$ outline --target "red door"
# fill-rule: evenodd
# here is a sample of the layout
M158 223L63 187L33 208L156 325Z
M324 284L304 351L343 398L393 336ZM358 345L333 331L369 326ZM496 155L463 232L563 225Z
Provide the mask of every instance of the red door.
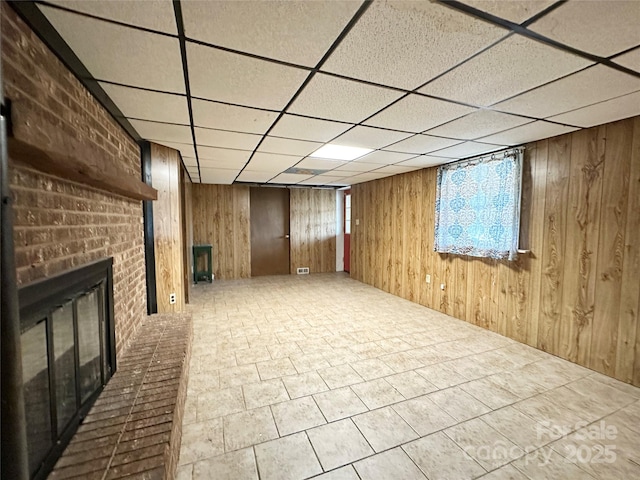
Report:
M351 219L351 197L350 190L344 190L344 221L343 225L344 229L344 271L350 272L350 241Z

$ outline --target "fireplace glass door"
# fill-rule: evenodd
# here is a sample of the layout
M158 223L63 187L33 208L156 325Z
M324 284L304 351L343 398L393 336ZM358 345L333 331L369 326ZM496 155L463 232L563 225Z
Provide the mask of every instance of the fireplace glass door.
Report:
M21 342L29 465L32 479L45 478L114 370L111 276L111 262L99 262L103 268L96 268L95 263L85 267L88 271L77 270L55 278L54 282L46 280L20 290L21 312Z

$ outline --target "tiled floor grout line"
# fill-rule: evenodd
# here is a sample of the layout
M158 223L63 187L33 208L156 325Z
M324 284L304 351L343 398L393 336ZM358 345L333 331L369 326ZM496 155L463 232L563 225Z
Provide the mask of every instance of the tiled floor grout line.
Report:
M256 472L258 479L258 480L262 479L261 478L259 463L257 457L256 448L255 450L255 445L252 446L248 448L251 448L253 453L255 465Z
M316 397L315 399L314 394L312 394L308 396L309 397L311 398L316 406L320 412L325 422L325 425L330 423L326 417L325 413L322 410L317 402ZM307 395L302 397L298 397L301 398L307 398Z
M319 456L318 455L317 451L308 435L307 430L303 431L305 437L310 445L313 452L322 472L317 475L320 475L326 472L325 471Z

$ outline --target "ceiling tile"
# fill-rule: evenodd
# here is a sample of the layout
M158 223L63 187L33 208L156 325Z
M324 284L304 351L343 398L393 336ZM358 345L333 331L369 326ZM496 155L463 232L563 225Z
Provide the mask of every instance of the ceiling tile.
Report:
M474 142L465 142L463 143L434 152L435 155L445 157L457 159L462 159L501 149L503 146Z
M477 9L495 16L515 23L520 24L532 17L546 8L556 2L556 0L520 0L516 1L494 0L464 0L461 2Z
M375 171L376 172L388 173L395 174L405 173L419 169L419 167L398 165L389 165L380 168Z
M460 143L460 141L446 138L442 138L423 134L419 134L397 143L386 148L395 152L403 152L414 155L427 153L439 149L454 145Z
M187 53L191 91L194 96L252 107L260 107L270 109L281 109L288 103L309 73L304 70L281 65L192 43L187 43Z
M186 36L225 47L284 61L310 66L315 66L350 20L360 6L360 2L352 1L333 1L329 2L307 1L238 1L216 2L213 8L210 2L182 1L182 8Z
M200 128L196 127L195 130L197 144L200 145L245 150L253 150L263 136L256 134L241 133L222 130Z
M223 129L251 133L264 134L272 124L278 116L278 112L272 112L263 110L223 104L204 100L192 99L192 103L195 126Z
M200 168L201 176L201 182L208 184L232 184L239 172L239 170L224 169L214 168Z
M260 171L277 173L285 170L291 167L300 161L303 157L268 153L256 152L252 159L246 167L247 170L254 171Z
M186 125L190 125L186 96L165 94L156 92L143 90L100 82L102 88L118 107L125 117L147 120L153 120L161 122L178 123Z
M345 164L347 162L341 161L337 161L325 159L315 158L309 158L304 159L295 166L301 168L313 169L317 169L332 170Z
M527 123L531 122L530 119L488 110L479 110L461 118L457 119L428 131L429 135L430 134L465 140L471 140Z
M352 126L351 124L333 122L285 114L270 132L270 135L295 139L323 142L329 141Z
M380 164L373 163L357 162L350 162L336 169L331 173L344 171L345 172L366 172L380 168Z
M391 1L373 3L323 66L323 70L378 83L412 90L489 45L506 34L506 30L433 2L406 2Z
M370 181L387 177L393 175L392 173L384 172L367 172L369 173L364 173L353 176L346 179L350 184L356 184Z
M434 99L418 95L411 94L384 110L365 122L365 124L392 129L419 133L466 114L473 112L473 108Z
M334 143L341 145L375 149L381 148L410 136L412 134L364 126L357 126L335 139Z
M532 116L539 118L544 118L632 92L640 88L640 79L601 65L597 65L531 91L500 103L493 107L498 110Z
M192 141L190 139L189 143L182 143L160 140L162 139L155 139L154 142L174 149L179 151L183 157L188 157L195 158L195 152Z
M327 183L327 185L335 187L346 187L351 185L349 182L344 179L340 179L332 182ZM342 188L340 188L338 189L342 190Z
M215 163L220 168L242 168L250 158L252 152L250 151L220 148L210 147L198 145L198 153L201 164L208 164Z
M187 144L193 141L190 126L176 125L139 120L130 120L130 123L143 139L150 140L168 142L173 142Z
M402 93L390 89L373 86L358 82L330 76L320 73L315 75L289 109L289 112L334 120L357 123L378 111L391 102L402 96Z
M590 61L518 35L512 36L433 81L421 89L420 92L479 106L488 106L527 90L574 72L589 65ZM502 2L516 5L520 2Z
M264 183L276 175L272 172L251 171L246 169L238 176L237 180L243 182Z
M635 49L623 55L617 57L612 60L618 64L636 71L640 73L640 48Z
M543 121L536 121L536 122L517 127L513 129L483 138L482 141L497 143L504 145L514 146L563 134L577 130L577 128L568 127Z
M401 161L406 160L416 155L412 154L391 152L380 150L366 155L353 161L355 162L372 163L386 165L393 164Z
M294 140L267 136L260 146L258 150L262 152L283 154L288 155L300 155L302 156L310 154L322 146L322 143Z
M183 156L182 159L185 166L189 171L193 170L197 172L197 166L198 164L196 158Z
M341 182L342 177L333 176L329 175L317 175L306 180L299 182L302 185L327 185L333 182Z
M281 173L271 180L270 179L269 183L283 184L296 184L311 177L311 175L289 174L285 173Z
M237 159L222 156L217 159L200 159L200 168L205 168L235 169L238 171L244 167L246 161L241 161Z
M42 11L89 71L96 79L172 92L184 93L185 89L179 41L175 38L148 33L129 28L108 23L49 7L40 7Z
M80 12L111 20L177 35L174 9L171 0L119 1L116 6L114 1L61 0L60 0L49 0L50 3Z
M406 161L398 163L398 165L403 166L408 166L424 168L429 167L435 166L451 162L451 158L446 158L433 156L421 155Z
M345 178L351 176L352 176L357 172L351 171L347 171L341 170L335 169L337 170L333 170L328 173L332 176L333 176L341 178Z
M603 102L569 112L554 117L550 117L549 120L575 125L582 127L590 127L619 120L633 116L640 115L640 91Z
M618 0L614 1L574 1L565 3L529 26L528 28L552 39L580 50L600 56L607 57L640 44L640 4L635 0Z

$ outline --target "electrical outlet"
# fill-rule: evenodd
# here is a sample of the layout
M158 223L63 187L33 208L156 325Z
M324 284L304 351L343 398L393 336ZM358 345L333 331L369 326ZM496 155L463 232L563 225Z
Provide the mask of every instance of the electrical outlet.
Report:
M429 273L428 275L427 273L426 278L425 280L427 284L430 284L431 282L431 277Z
M176 294L175 293L171 293L169 297L170 297L169 300L170 304L175 304L177 300L176 298Z
M297 274L309 274L309 267L300 267L298 268L297 269Z
M445 290L445 285L443 282L440 286L441 290Z
M356 225L359 225L360 224L359 219L356 219Z

